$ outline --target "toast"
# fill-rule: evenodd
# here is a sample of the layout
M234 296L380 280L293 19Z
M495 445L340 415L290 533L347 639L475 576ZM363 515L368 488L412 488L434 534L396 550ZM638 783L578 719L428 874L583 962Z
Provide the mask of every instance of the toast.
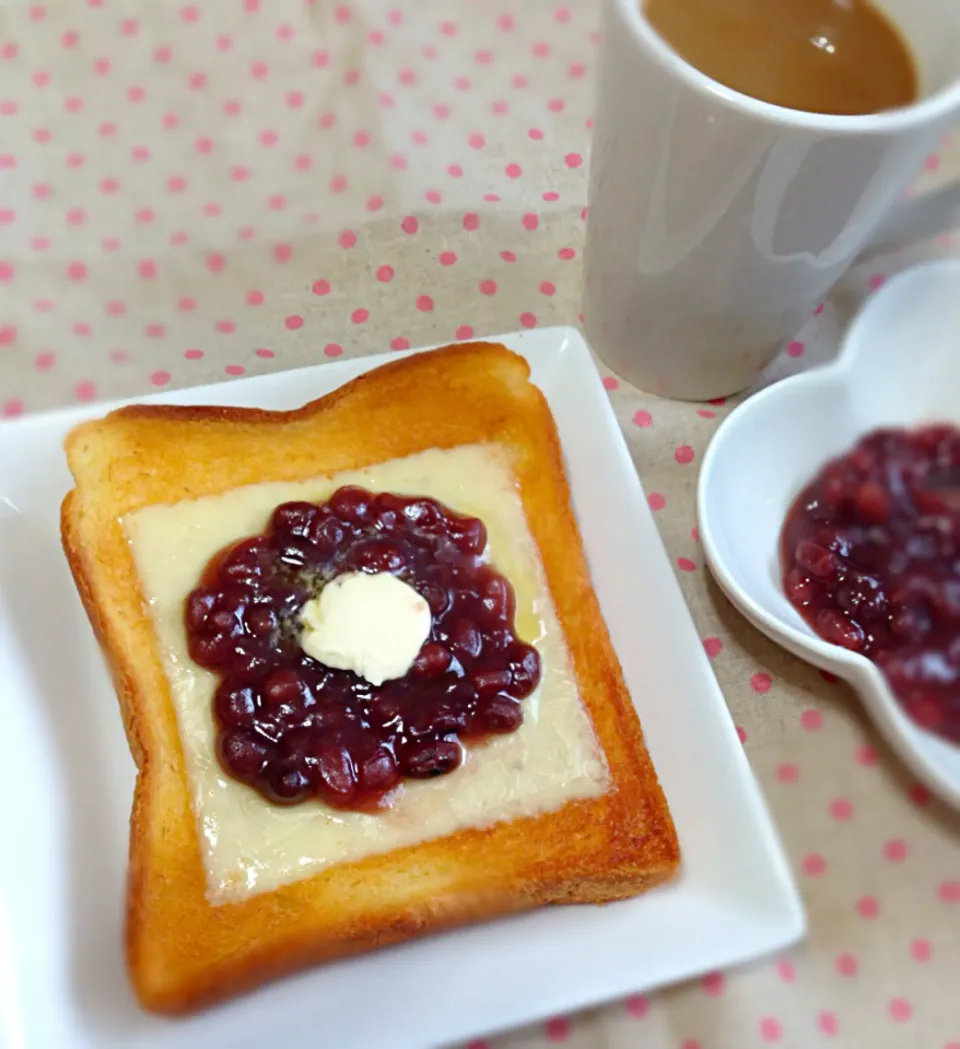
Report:
M475 343L424 352L381 366L298 410L282 412L222 407L130 406L73 429L64 445L75 485L61 506L62 543L85 608L111 669L131 752L138 769L131 819L126 942L128 972L139 1000L149 1011L183 1013L254 987L299 967L369 950L442 929L553 903L597 903L633 896L670 878L680 860L676 834L593 589L570 498L555 423L522 358L495 344ZM412 456L430 449L453 449L495 444L509 464L586 713L608 773L604 791L534 815L471 827L350 862L336 863L310 876L232 902L211 902L177 712L141 581L122 520L145 507L199 499L266 482L297 482Z

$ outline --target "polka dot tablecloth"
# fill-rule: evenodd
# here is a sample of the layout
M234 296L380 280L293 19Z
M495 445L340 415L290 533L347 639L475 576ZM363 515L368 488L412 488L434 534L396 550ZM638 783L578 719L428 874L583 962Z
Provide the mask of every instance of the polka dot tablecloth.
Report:
M24 0L0 12L0 416L6 419L66 404L127 396L415 345L557 323L578 323L592 77L598 60L597 5L589 0L443 0L226 0L180 4L101 0L30 4ZM750 1046L960 1049L960 821L913 782L882 744L845 687L789 657L759 635L729 607L705 572L694 521L696 464L731 403L675 404L644 395L607 375L605 383L748 755L772 808L809 912L808 942L766 962L539 1025L471 1048L565 1045L579 1049L746 1049ZM832 355L848 311L898 267L953 248L947 236L853 271L763 379L765 383ZM927 162L918 192L960 169L960 152L949 142Z

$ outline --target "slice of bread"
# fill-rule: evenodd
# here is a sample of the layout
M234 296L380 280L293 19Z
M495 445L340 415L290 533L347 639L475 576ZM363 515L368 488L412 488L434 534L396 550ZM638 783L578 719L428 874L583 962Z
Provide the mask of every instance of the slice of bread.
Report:
M382 366L296 411L278 412L220 407L131 406L75 428L65 443L75 487L62 504L62 540L81 598L111 667L132 754L139 770L132 810L126 944L129 971L137 996L147 1009L177 1014L226 997L301 966L371 949L444 928L553 903L595 903L633 896L669 878L680 860L676 834L593 589L570 498L555 424L542 393L530 382L527 362L499 345L474 343L419 354ZM297 481L405 457L432 448L450 448L494 441L508 457L572 662L578 689L610 772L609 790L597 797L575 800L552 812L465 831L329 868L300 881L232 903L208 903L203 862L177 717L149 612L120 519L143 506L174 503L266 481Z

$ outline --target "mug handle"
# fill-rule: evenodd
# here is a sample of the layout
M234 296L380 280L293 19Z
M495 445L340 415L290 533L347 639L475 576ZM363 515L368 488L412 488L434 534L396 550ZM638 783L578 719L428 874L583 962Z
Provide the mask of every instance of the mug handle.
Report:
M880 226L861 251L857 261L876 254L892 251L909 243L919 241L960 226L960 180L907 200L894 210L888 219Z

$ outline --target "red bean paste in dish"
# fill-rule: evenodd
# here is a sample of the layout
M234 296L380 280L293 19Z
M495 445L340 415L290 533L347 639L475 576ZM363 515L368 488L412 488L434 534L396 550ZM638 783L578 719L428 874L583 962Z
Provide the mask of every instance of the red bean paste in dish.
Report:
M219 761L226 772L274 802L290 804L313 797L340 808L372 809L405 777L424 778L452 773L463 761L463 742L515 731L524 720L522 701L538 687L541 669L537 650L519 640L514 631L515 600L511 584L482 559L488 536L481 520L457 515L434 500L372 493L353 486L340 488L324 503L290 502L275 508L267 532L232 545L211 559L200 585L186 599L185 620L191 659L221 676L213 701ZM392 572L426 599L431 611L430 633L406 676L375 686L350 671L329 668L304 653L299 641L299 609L335 578L347 572Z
M797 499L786 518L781 537L781 558L786 596L816 633L827 641L867 656L881 668L903 708L916 724L960 744L960 430L943 424L912 431L886 428L866 435L849 453L828 463Z

